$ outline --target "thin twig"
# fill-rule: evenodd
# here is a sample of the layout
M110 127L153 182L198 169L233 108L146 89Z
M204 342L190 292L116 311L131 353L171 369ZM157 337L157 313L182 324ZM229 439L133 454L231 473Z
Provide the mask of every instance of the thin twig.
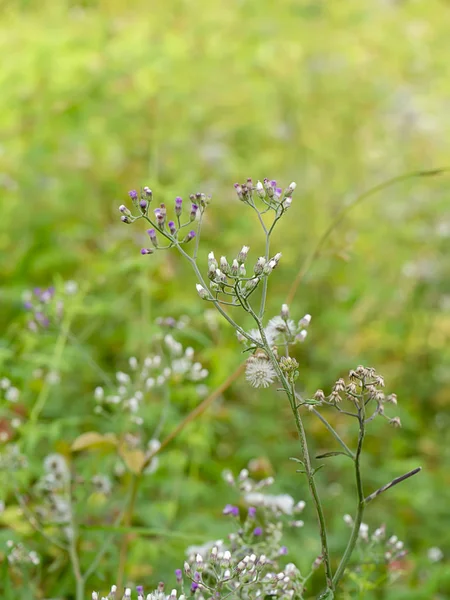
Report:
M405 474L396 478L389 483L383 486L365 498L364 502L366 505L373 500L382 493L393 487L398 484L407 479L413 476L421 471L421 467L418 467Z

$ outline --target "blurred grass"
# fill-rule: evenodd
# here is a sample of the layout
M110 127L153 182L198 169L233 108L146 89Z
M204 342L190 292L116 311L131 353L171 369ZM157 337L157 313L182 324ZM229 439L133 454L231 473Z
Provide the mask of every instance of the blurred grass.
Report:
M23 381L32 401L36 392L26 383L32 366L51 351L23 339L15 321L21 318L21 291L60 278L77 280L88 292L76 320L78 346L69 346L62 365L62 384L47 404L41 452L48 453L61 437L68 440L91 419L91 391L100 382L86 354L112 374L131 354L142 356L147 350L157 316L188 314L198 323L204 307L196 300L193 277L174 254L143 259L139 254L145 232L119 224L116 211L129 189L148 184L162 202L200 190L214 195L206 226L201 261L210 249L231 255L248 242L255 258L261 253L256 221L235 199L231 183L249 177L299 183L290 215L274 237L273 247L283 252L282 270L277 271L269 301L270 314L277 311L298 269L338 210L363 190L400 173L450 165L449 9L444 1L413 2L347 0L340 2L279 1L130 2L1 2L0 51L5 60L0 75L0 178L2 217L0 223L1 339L2 370ZM437 545L450 555L448 528L450 357L449 176L406 182L381 192L354 209L335 231L298 292L291 313L314 315L309 339L299 352L302 385L307 392L328 387L342 373L360 363L374 365L399 397L400 433L375 422L368 440L367 485L369 490L420 463L425 472L376 501L367 518L372 526L384 522L412 549L411 566L394 591L378 597L441 598L450 593L444 565L423 593L417 589L427 569L426 548ZM255 395L240 381L163 456L161 474L148 487L153 506L143 504L138 525L153 527L164 512L173 530L217 537L221 526L216 523L225 493L219 474L224 466L239 468L256 455L269 458L285 491L306 497L304 482L294 479L287 457L296 451L289 411L272 392ZM170 577L185 544L141 539L132 543L129 565L131 576ZM350 471L337 460L321 471L321 482L340 502L326 501L335 556L345 543L342 513L353 511ZM212 373L210 386L219 385L241 359L232 334L225 327L217 334L222 348L197 344ZM303 533L304 545L293 555L306 565L318 552L310 507L310 527ZM318 451L331 444L319 422L307 421ZM52 580L42 584L47 593L69 593L69 576L62 589ZM77 426L57 420L69 406Z

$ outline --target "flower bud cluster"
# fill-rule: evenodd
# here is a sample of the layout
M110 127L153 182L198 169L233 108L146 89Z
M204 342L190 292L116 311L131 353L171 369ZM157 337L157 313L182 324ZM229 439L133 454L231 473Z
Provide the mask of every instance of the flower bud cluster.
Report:
M358 542L358 549L362 555L361 560L362 563L366 562L370 563L391 565L404 558L407 553L404 547L404 544L395 534L387 538L385 525L380 526L371 533L369 527L366 523L361 523L359 531ZM349 515L344 515L344 521L350 528L353 527L353 518Z
M131 588L125 588L123 595L118 593L117 586L113 585L110 592L107 596L102 596L97 592L92 592L91 596L92 600L165 600L186 600L186 596L184 594L178 595L178 591L174 589L168 594L165 593L164 588L164 584L160 583L157 589L145 595L144 587L140 585L136 586L136 594L133 594Z
M241 184L239 183L234 184L237 196L243 202L255 208L255 200L259 200L269 208L275 211L277 217L279 217L292 205L292 196L296 187L296 183L292 182L285 190L278 186L276 180L265 179L254 184L251 178L248 178L246 182Z
M38 554L34 550L29 551L22 543L11 540L7 540L6 545L6 554L9 564L18 566L25 565L32 565L36 566L40 564L40 559Z
M306 339L308 331L307 330L311 321L311 315L308 314L303 317L297 323L289 317L289 309L287 305L283 305L280 314L275 316L269 320L264 330L264 334L268 344L273 347L280 345L284 347L288 344L294 344L301 343ZM262 342L261 332L257 329L251 329L248 333L255 341ZM247 345L251 345L248 339L238 333L238 340Z
M134 214L124 205L119 206L120 218L123 223L130 224L139 219L144 218L151 226L147 232L152 247L145 247L141 249L141 255L149 255L154 253L156 249L166 249L173 246L187 243L196 237L196 230L186 230L204 211L210 201L210 197L202 193L191 194L189 198L191 203L189 210L189 219L182 224L181 219L183 211L183 201L181 197L176 197L173 208L174 220L168 219L166 204L162 203L151 211L150 206L153 199L153 194L149 187L144 187L139 194L136 190L130 190L129 195L138 214Z
M34 495L38 503L34 511L41 521L47 524L53 524L69 526L71 518L71 499L70 494L71 474L66 458L61 454L56 453L48 455L44 460L43 465L43 473L34 486Z
M218 261L212 251L208 255L208 279L210 280L210 292L197 283L197 291L202 299L211 299L211 292L216 298L220 294L226 297L228 296L231 303L238 305L248 298L256 289L263 278L268 277L277 266L281 258L281 253L278 253L268 260L263 257L259 258L253 268L251 274L247 273L246 263L249 251L249 246L243 246L239 253L230 263L224 255Z
M161 583L155 591L145 596L143 586L138 586L134 597L131 588L126 588L124 594L119 595L114 585L109 594L102 597L95 591L92 595L93 600L185 600L189 599L208 600L225 597L253 599L269 597L283 600L302 599L308 576L304 577L293 563L284 564L284 558L288 551L282 544L283 529L286 519L301 512L306 504L302 501L297 503L288 495L271 495L260 492L274 483L272 476L258 482L250 478L248 469L243 469L236 477L229 471L224 473L224 479L244 497L239 500L239 506L227 505L223 511L236 530L228 535L227 541L217 540L187 548L184 566L175 570L176 583L180 591L174 589L168 594ZM300 527L303 523L297 519L287 524L293 527ZM247 503L251 493L252 504Z
M27 290L23 295L23 305L29 316L28 325L28 329L35 333L49 328L60 323L64 313L65 296L75 295L78 290L78 285L73 281L66 281L62 290L56 291L55 287L42 288L36 287L33 291Z
M393 427L401 427L400 417L389 418L385 413L385 404L392 404L397 405L397 398L396 394L392 394L386 395L383 390L385 385L383 377L377 373L375 369L371 367L365 367L360 365L355 369L350 370L347 383L343 378L338 379L333 386L329 395L325 395L322 389L317 390L311 403L330 405L339 408L339 406L344 400L352 405L356 410L356 415L361 415L364 408L364 414L365 422L369 422L378 416L385 417Z
M148 355L141 363L136 357L129 358L129 369L125 372L119 370L116 374L117 387L108 392L102 387L97 387L94 392L97 413L110 412L116 409L121 415L126 414L131 422L139 426L143 424L142 411L149 396L156 389L171 383L176 384L191 382L196 384L201 382L208 376L208 372L201 363L195 360L195 354L192 347L185 347L172 336L169 332L155 340L160 348L160 353Z

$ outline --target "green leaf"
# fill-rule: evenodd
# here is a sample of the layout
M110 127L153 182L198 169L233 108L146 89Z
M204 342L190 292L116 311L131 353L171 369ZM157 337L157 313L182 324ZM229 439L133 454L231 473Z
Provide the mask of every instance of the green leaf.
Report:
M332 451L322 454L318 455L314 458L319 459L325 458L341 455L349 457L349 456L346 452L336 451Z

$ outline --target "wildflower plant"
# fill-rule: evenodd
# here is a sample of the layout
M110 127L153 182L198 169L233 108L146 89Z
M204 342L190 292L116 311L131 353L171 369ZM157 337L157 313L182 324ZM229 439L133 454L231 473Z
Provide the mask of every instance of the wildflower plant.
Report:
M198 261L202 226L211 201L210 197L202 193L191 194L187 204L178 196L170 208L164 203L157 205L152 191L146 186L139 193L135 190L128 192L134 207L133 212L124 205L119 206L123 223L130 225L140 221L145 223L150 244L140 250L143 257L172 248L179 252L192 268L197 279L196 290L201 300L212 305L234 329L249 356L246 363L246 379L254 388L266 388L274 384L286 397L291 409L299 439L299 456L293 458L300 466L299 472L305 475L317 517L321 548L318 564L324 565L324 590L321 598L331 599L348 566L361 532L363 514L368 504L384 491L413 475L421 469L416 469L401 476L367 496L364 490L360 463L367 426L377 417L387 419L392 426L400 427L400 418L385 413L386 408L397 403L395 394L385 395L383 378L372 368L360 366L350 371L348 381L338 380L328 395L319 389L311 399L301 397L295 385L300 373L298 363L290 354L290 347L305 340L311 320L311 315L291 316L289 306L284 303L279 314L266 319L266 304L270 277L274 277L282 258L281 253L271 251L271 235L292 204L296 183L292 183L283 190L273 179L255 183L249 178L244 184L235 183L236 194L243 205L255 214L262 230L265 248L264 255L252 260L249 246L245 245L230 259L224 256L217 258L213 250L208 252L206 273L202 273ZM333 571L323 507L315 476L321 465L315 466L310 455L304 420L305 411L309 411L321 420L339 446L339 450L326 453L318 457L323 459L341 455L352 461L354 466L358 500L347 547L335 571ZM358 427L358 441L355 449L351 449L324 415L324 408L333 409L351 419ZM251 580L247 595L238 597L259 597L270 592L266 590L250 591L259 578ZM215 587L203 582L203 589L208 591L208 597L222 597ZM239 310L252 317L254 327L248 330ZM189 566L189 573L200 573L200 562ZM302 597L297 590L290 590L287 597ZM251 563L257 571L258 559L255 553ZM226 577L231 578L238 568L239 561ZM202 582L202 575L194 576L193 584Z

